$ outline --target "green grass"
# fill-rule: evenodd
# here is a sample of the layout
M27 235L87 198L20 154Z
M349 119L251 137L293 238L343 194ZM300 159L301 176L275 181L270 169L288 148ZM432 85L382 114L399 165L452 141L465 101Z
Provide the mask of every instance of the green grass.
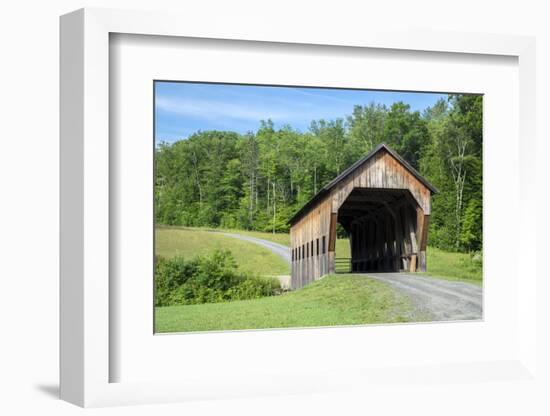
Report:
M256 244L202 229L192 229L180 227L156 227L156 254L168 258L176 256L181 256L188 259L201 255L210 254L216 250L230 249L241 271L262 275L286 275L290 273L288 265L284 260L267 249Z
M406 298L390 288L386 283L374 280L364 276L350 275L330 275L301 289L280 295L251 300L209 304L162 307L156 307L156 332L177 332L302 327L386 323L420 321L424 318L415 314Z
M288 233L274 233L268 232L252 231L237 229L214 228L204 227L193 227L175 226L171 226L159 225L156 229L179 229L195 231L202 231L225 232L238 234L248 236L264 239L273 242L281 244L286 246L290 246L290 237Z
M428 247L427 254L427 268L428 272L423 274L429 276L455 281L461 281L482 286L482 269L480 265L473 262L469 254L463 253L448 252L434 247Z
M349 239L337 239L336 244L336 252L335 257L340 258L347 258L351 257Z
M287 233L274 233L253 231L239 230L234 230L228 229L223 231L254 237L266 240L290 247L290 235Z

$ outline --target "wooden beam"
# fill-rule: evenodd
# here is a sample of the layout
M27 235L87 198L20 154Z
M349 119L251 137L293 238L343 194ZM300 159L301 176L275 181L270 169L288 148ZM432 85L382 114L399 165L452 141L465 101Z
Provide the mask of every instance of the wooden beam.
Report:
M329 234L328 243L328 269L329 273L335 273L335 257L336 233L336 229L338 214L333 212L332 211L330 218Z
M418 270L424 273L427 269L427 260L426 256L427 244L427 238L429 219L429 215L425 215L422 209L419 206L417 209L417 226L418 248Z
M411 217L409 213L409 219L408 223L410 236L412 253L417 253L418 251L418 247L416 234L416 230L413 223L412 216Z
M414 272L416 271L416 257L418 250L417 240L415 227L413 221L413 217L412 217L410 208L406 207L404 208L406 220L406 227L409 241L411 246L410 257L410 262L409 271Z
M415 254L411 255L410 268L410 272L416 272L417 270L417 256L418 255Z

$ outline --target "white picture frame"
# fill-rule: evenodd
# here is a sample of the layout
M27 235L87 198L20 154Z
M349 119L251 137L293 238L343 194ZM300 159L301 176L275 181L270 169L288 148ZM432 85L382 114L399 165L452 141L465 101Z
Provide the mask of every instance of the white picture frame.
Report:
M495 361L480 360L467 363L442 362L438 366L415 363L413 379L422 381L433 379L435 370L443 379L453 380L458 378L475 383L489 378L522 381L536 374L536 312L535 293L537 272L528 243L536 240L536 218L529 209L534 205L531 176L534 169L535 135L535 42L533 38L502 35L455 33L405 32L389 26L386 30L366 30L331 33L322 28L304 33L294 30L280 31L278 26L268 24L235 33L231 22L210 27L176 14L93 9L83 9L61 17L61 310L60 369L62 399L83 406L98 406L162 402L227 397L252 397L258 395L315 393L383 383L406 382L412 369L371 368L367 374L360 367L294 373L286 370L261 378L235 380L231 375L182 378L176 381L111 382L110 366L119 358L110 347L110 312L114 307L109 278L113 261L110 257L110 173L113 169L109 148L109 80L109 35L115 33L260 42L276 42L282 44L329 45L336 47L372 48L388 50L423 51L448 54L499 55L517 58L519 71L518 139L519 203L515 213L519 217L518 238L518 254L524 265L517 293L517 329L514 352ZM403 326L403 331L410 331L411 327ZM514 276L519 270L509 270Z

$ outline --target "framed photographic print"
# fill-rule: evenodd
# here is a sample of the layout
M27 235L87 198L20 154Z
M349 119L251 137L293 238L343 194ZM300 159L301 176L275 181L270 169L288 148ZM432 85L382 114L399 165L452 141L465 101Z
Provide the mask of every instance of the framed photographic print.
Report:
M340 34L279 32L274 26L238 37L227 27L206 28L198 23L182 27L177 15L85 9L61 18L61 207L61 397L84 406L325 392L388 383L429 383L437 373L438 380L525 380L533 369L535 340L533 295L536 274L517 266L530 255L527 241L533 241L534 218L525 214L533 202L528 197L534 99L534 40L509 36L406 33L395 30ZM517 217L520 226L502 226ZM510 256L510 241L518 242Z
M482 319L482 95L402 92L349 89L161 81L154 83L155 121L155 329L157 333L241 329L260 329L405 322Z

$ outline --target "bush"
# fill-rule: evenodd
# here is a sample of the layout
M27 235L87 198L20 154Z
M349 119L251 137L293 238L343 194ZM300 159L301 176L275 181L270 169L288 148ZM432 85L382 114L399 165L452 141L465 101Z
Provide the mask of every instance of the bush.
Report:
M460 263L463 270L467 272L471 276L475 276L481 278L483 267L483 256L481 251L476 251L470 253L468 257L461 258Z
M170 295L172 291L184 284L197 272L199 264L198 259L187 261L180 257L176 257L168 260L157 255L155 265L155 286L156 290L155 297L155 306L166 306Z
M253 278L244 279L240 284L229 291L231 300L238 300L253 299L276 294L280 289L280 285L277 279L271 278L264 278L257 277Z
M479 265L481 267L482 267L483 259L483 255L482 251L475 251L470 254L472 262Z
M239 221L235 214L231 213L223 213L221 217L220 224L220 228L229 229L234 229L239 227Z
M239 272L235 261L230 251L216 251L212 255L186 260L181 257L168 258L156 257L155 284L155 306L162 306L209 303L237 300L252 299L277 294L280 290L280 285L277 279L259 277Z
M217 290L225 291L231 287L238 285L243 279L245 275L239 275L237 271L237 265L230 251L224 250L226 251L215 251L211 256L200 258L198 268L195 277L196 281L202 286Z

